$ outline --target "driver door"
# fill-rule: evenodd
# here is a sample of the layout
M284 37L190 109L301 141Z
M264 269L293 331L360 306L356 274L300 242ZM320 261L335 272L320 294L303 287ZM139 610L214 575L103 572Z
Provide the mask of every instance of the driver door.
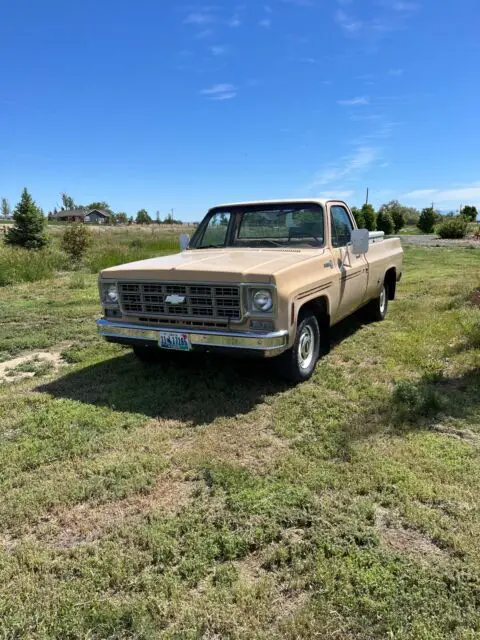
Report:
M359 308L365 299L368 280L368 263L364 255L356 256L352 254L350 242L352 231L354 227L351 216L343 204L331 204L329 208L332 252L334 264L337 274L339 286L339 303L336 319L341 319Z

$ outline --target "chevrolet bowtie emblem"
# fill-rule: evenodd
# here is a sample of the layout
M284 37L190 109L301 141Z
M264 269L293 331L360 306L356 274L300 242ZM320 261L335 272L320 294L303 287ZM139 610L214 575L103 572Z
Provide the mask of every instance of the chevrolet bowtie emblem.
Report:
M170 295L166 297L165 302L171 304L176 305L183 304L185 301L185 296L181 296L176 294L174 295Z

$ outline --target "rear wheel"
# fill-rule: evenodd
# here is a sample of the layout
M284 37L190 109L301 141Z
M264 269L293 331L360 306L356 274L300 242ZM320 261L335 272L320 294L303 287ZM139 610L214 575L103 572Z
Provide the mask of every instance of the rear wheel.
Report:
M319 356L320 348L320 332L317 320L313 313L306 313L303 317L299 318L294 346L278 357L280 374L289 381L298 382L308 380L312 375Z
M380 295L369 303L367 308L370 318L374 321L383 321L386 316L388 308L388 285L384 283L381 290Z
M155 363L159 361L161 356L159 348L153 347L138 346L134 346L133 351L136 357L141 361L147 363Z

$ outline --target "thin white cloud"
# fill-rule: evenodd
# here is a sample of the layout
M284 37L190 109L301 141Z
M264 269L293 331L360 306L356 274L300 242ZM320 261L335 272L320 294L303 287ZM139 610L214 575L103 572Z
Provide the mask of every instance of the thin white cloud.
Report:
M371 168L379 156L380 152L378 148L367 146L357 147L354 153L341 159L335 166L326 167L317 173L309 186L309 190L313 190L348 178L353 178Z
M185 24L202 25L208 24L214 22L215 19L210 12L206 11L200 11L198 12L193 12L187 15L184 21Z
M280 1L286 4L291 4L296 5L302 7L309 7L313 5L313 1L311 0L282 0Z
M448 207L461 204L471 204L480 205L480 182L476 182L469 185L454 188L442 189L426 188L428 189L419 189L403 194L403 199L415 201L420 205L430 204L434 200L435 206L442 207Z
M271 6L267 4L265 5L264 6L264 11L267 13L273 13L273 10Z
M403 75L404 71L402 68L392 68L388 70L388 75L398 77Z
M195 37L198 39L204 39L210 37L214 34L214 30L210 28L206 28L208 29L204 29L198 33L197 33Z
M258 24L259 24L260 27L266 28L270 28L272 23L271 19L267 18L260 20Z
M417 10L422 6L418 3L409 1L397 1L391 6L395 11L402 12L412 12Z
M242 25L242 21L240 17L239 13L235 13L227 22L228 26L233 28L237 28L241 26Z
M344 11L339 8L335 14L335 19L338 25L345 31L351 34L353 34L359 31L363 28L364 24L361 20L357 20L350 16Z
M205 89L201 90L200 94L211 100L217 100L221 101L225 100L229 100L237 96L237 88L235 85L228 83L221 83Z
M226 54L228 50L227 47L220 45L210 46L210 50L213 56L221 56Z
M220 101L229 100L235 98L237 94L236 92L229 92L231 93L226 93L215 95L210 97L211 100L215 100Z
M224 93L233 92L237 90L234 84L227 83L223 83L221 84L217 84L210 87L201 91L201 94L206 95L212 95Z
M338 104L342 106L359 106L366 105L370 104L370 100L368 97L364 96L360 96L350 99L338 100Z

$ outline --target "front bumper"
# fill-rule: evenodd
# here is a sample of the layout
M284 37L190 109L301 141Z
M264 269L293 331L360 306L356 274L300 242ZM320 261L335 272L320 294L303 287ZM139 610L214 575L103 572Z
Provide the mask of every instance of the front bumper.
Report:
M100 318L97 322L98 333L111 342L118 342L124 344L138 345L142 344L158 347L159 343L160 332L165 333L177 333L188 334L193 349L201 349L211 351L243 351L265 357L272 357L281 353L286 349L288 342L288 331L264 332L232 332L179 328L174 330L170 327L153 327L121 322L115 322Z

